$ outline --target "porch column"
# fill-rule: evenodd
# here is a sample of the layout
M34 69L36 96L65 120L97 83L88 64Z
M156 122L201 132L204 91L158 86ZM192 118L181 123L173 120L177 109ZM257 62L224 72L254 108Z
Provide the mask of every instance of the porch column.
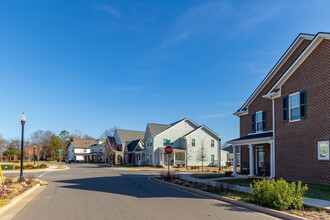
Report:
M251 144L249 144L249 158L250 168L250 172L249 176L254 176L254 167L253 152L253 145Z
M274 158L274 152L275 154L274 149L274 144L272 141L270 144L270 176L272 179L275 175L274 172L274 165L275 167Z
M174 160L173 166L177 165L175 164L176 160L176 156L175 152L173 152L173 156Z
M237 158L236 153L236 146L233 146L233 175L237 175L237 159L236 156Z

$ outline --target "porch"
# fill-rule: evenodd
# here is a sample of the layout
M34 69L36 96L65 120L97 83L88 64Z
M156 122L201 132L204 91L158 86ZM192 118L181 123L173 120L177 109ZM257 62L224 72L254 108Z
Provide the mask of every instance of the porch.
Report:
M180 164L181 165L186 164L185 157L186 159L186 151L185 149L181 149L173 148L173 153L169 155L164 153L164 148L159 148L159 164L164 166L168 165L168 160L170 163L170 165L175 166Z
M274 143L273 132L262 132L264 133L254 134L235 139L228 142L233 145L233 153L234 157L233 162L233 176L238 174L237 170L236 153L238 149L240 153L240 161L241 161L239 174L247 174L250 176L258 176L274 178L275 176L275 154Z

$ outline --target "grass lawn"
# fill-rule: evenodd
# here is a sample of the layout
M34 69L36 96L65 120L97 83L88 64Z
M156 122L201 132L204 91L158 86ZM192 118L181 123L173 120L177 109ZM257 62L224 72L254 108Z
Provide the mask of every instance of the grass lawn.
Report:
M307 184L308 188L308 189L305 194L306 197L321 199L330 201L330 186L328 185L314 184L305 183L301 184L303 185ZM235 184L237 185L249 187L251 183L252 184L253 184L253 180L257 180L256 179L244 178L240 179L222 180L218 180L221 182Z
M196 174L192 175L192 177L200 179L209 179L216 178L225 177L225 174L221 173L217 173L213 174Z

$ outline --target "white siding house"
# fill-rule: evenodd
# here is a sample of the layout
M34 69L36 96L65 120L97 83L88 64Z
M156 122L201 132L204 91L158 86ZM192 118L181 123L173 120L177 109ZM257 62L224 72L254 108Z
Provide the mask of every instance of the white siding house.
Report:
M82 162L86 161L85 160L85 155L90 153L90 148L88 147L96 143L96 141L91 139L73 139L67 149L67 161Z
M188 118L182 120L168 125L160 124L155 124L149 123L147 126L144 139L145 143L146 159L146 164L153 165L168 165L167 155L164 152L164 148L168 145L173 146L173 153L169 157L169 161L171 165L184 164L190 166L202 165L209 166L219 166L219 154L221 137L205 126L200 126Z

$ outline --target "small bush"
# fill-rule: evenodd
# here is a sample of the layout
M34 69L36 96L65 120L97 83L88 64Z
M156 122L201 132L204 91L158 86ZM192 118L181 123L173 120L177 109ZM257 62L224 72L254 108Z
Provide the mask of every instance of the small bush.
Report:
M225 171L225 175L226 177L230 177L231 176L233 172L229 171Z
M14 169L15 168L16 169L20 169L20 165L15 165Z
M262 206L283 210L290 209L290 208L299 209L303 206L303 202L305 201L304 194L308 188L306 184L304 187L300 181L296 184L295 182L289 183L282 179L276 180L278 181L272 180L264 180L266 179L258 181L254 181L254 185L250 184L252 200L255 203Z
M25 165L25 168L28 169L33 169L34 167L34 165L32 164L29 164Z
M48 167L47 164L40 164L40 165L36 167L38 168L47 168Z

